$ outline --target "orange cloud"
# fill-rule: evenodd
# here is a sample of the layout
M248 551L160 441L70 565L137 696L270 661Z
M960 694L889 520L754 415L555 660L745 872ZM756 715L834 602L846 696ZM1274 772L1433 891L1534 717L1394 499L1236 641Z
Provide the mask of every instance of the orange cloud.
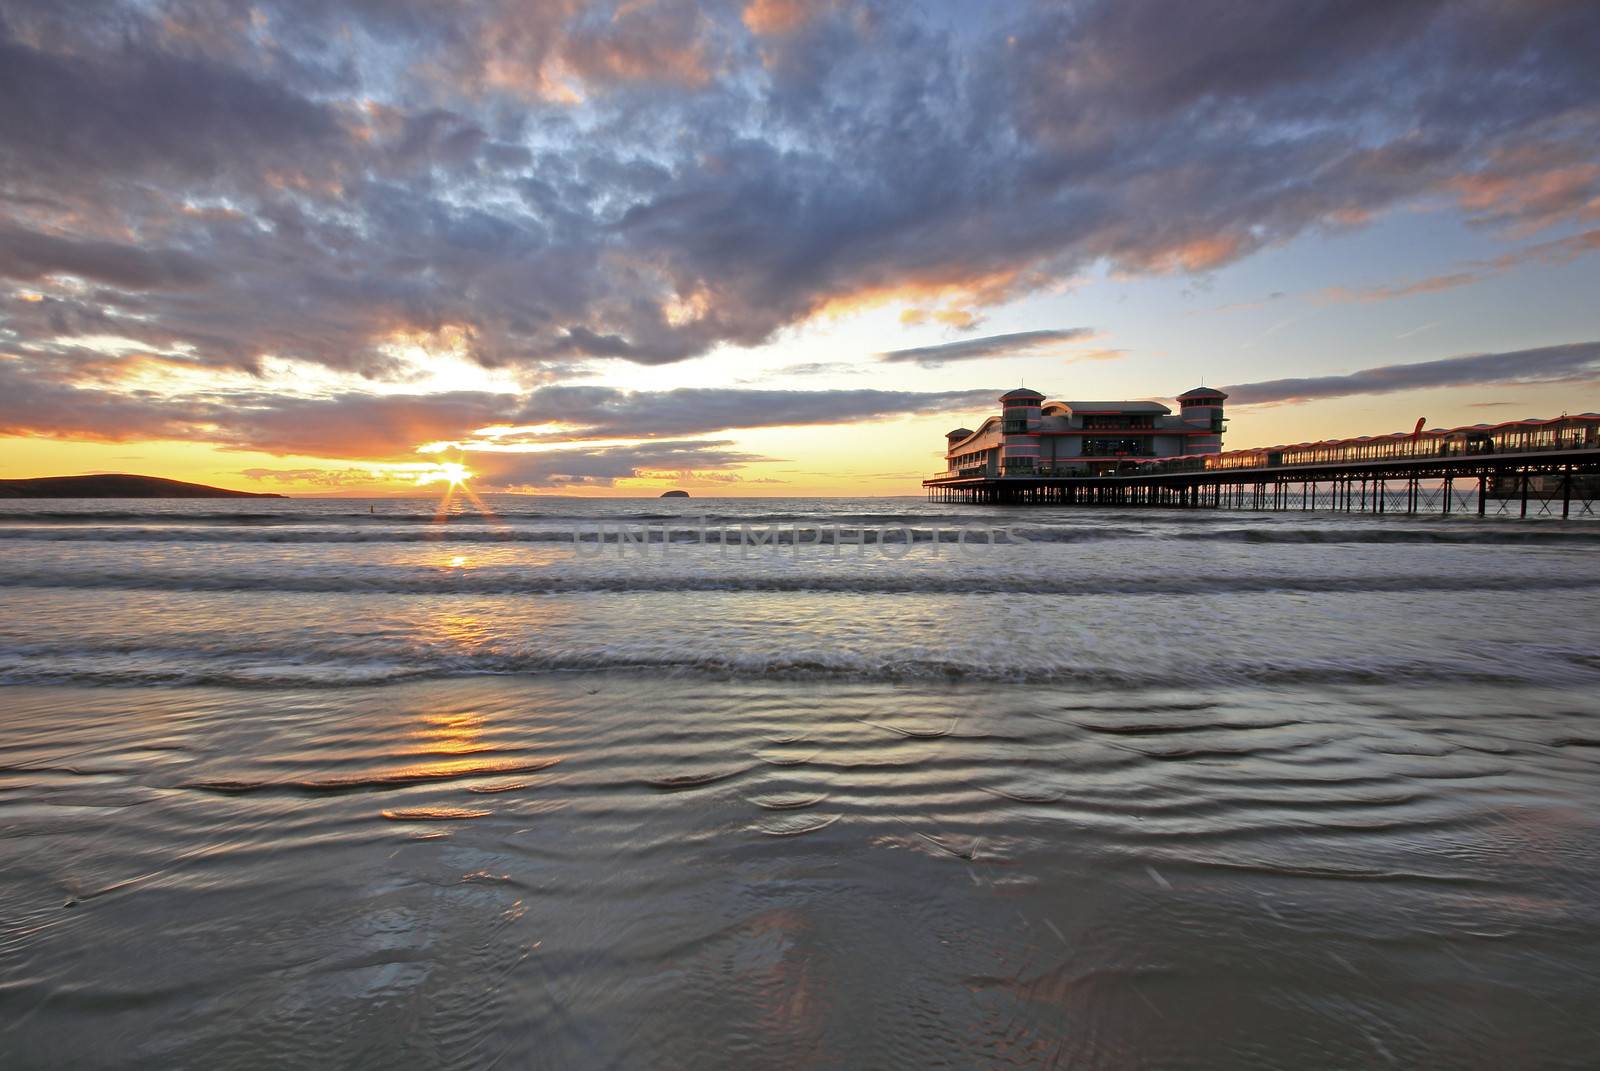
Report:
M1501 255L1489 262L1494 268L1505 269L1525 262L1534 261L1556 264L1562 264L1583 255L1600 252L1600 227L1564 238L1539 243L1533 246Z
M909 326L922 324L931 320L935 322L961 330L971 330L983 323L983 317L971 309L953 306L936 309L913 307L902 310L899 318L901 323Z
M692 88L704 87L711 79L711 71L700 41L692 40L676 43L654 39L614 38L603 37L573 40L569 44L564 63L586 84L628 82L665 82Z
M1462 271L1431 277L1405 284L1354 289L1343 287L1333 287L1323 292L1327 300L1339 302L1373 302L1442 291L1478 282L1482 277L1478 272Z
M743 10L742 22L753 34L768 36L792 33L810 21L818 14L833 6L831 0L750 0Z
M1352 227L1363 226L1371 222L1373 215L1370 210L1358 207L1345 207L1329 213L1326 218L1329 223L1338 226Z
M1115 348L1098 348L1069 356L1062 362L1068 364L1120 360L1129 352L1125 349Z
M649 4L623 4L603 28L582 25L583 7L569 0L541 6L531 19L488 19L478 26L475 47L478 62L472 69L454 71L463 80L549 102L573 104L583 102L586 90L628 83L660 83L700 89L711 81L715 64L707 52L708 22L701 16L685 18Z
M1321 296L1326 300L1341 302L1372 302L1442 291L1487 280L1526 263L1564 264L1580 256L1600 252L1600 227L1568 237L1542 242L1489 259L1468 262L1464 270L1438 275L1407 283L1361 288L1334 287L1323 291Z
M1446 184L1464 207L1491 220L1505 220L1520 224L1523 230L1535 230L1567 217L1600 218L1600 162L1571 160L1571 149L1563 146L1531 145L1497 153L1486 167L1476 172L1451 178Z
M367 487L393 483L397 474L379 469L350 467L342 469L307 468L279 469L256 467L242 470L238 474L253 481L271 481L281 484L310 485L325 488ZM402 472L398 475L402 477L410 474Z
M1245 240L1238 234L1221 233L1186 240L1147 252L1142 250L1121 255L1116 258L1117 274L1122 277L1146 273L1167 274L1179 271L1199 272L1218 267L1239 258L1245 250Z
M959 266L953 265L920 279L864 286L848 293L821 298L807 313L808 318L842 317L893 303L903 303L913 306L944 306L937 312L930 312L918 319L918 309L909 310L913 318L903 322L916 323L930 318L955 326L974 325L980 320L972 307L998 305L1043 282L1020 267L978 274L965 274Z
M1202 271L1219 266L1236 258L1240 253L1243 243L1237 235L1221 234L1192 240L1162 254L1157 259L1158 270L1171 270L1174 266L1190 272Z

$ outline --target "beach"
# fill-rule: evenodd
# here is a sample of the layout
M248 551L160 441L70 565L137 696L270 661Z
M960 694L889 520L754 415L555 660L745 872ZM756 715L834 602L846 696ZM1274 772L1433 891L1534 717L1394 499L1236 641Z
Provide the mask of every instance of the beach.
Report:
M890 499L584 500L492 495L458 501L0 502L0 705L0 1061L8 1067L1125 1067L1590 1066L1598 1032L1587 1020L1600 982L1599 524L1542 520L998 508Z

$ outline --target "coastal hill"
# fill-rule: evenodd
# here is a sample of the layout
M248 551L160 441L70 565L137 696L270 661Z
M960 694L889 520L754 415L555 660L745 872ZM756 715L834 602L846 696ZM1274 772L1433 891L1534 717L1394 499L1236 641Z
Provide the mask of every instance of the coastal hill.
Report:
M0 480L0 499L13 498L284 498L281 494L238 491L154 477L122 474L96 474L90 475Z

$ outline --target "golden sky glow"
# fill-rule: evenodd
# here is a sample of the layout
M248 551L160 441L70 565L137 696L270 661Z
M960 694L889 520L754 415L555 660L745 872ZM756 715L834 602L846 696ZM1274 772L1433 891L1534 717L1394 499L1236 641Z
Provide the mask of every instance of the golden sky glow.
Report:
M414 6L398 21L365 4L256 2L236 21L195 0L110 0L90 12L45 3L7 12L4 43L18 76L4 114L7 202L0 206L0 477L130 472L289 495L425 495L463 491L587 495L913 495L942 462L944 432L994 415L997 395L1024 382L1055 400L1163 399L1200 384L1233 389L1225 449L1600 409L1600 115L1593 98L1593 5L1398 5L1360 21L1250 4L1223 21L1192 5L869 5L846 0L755 0L718 5L493 0ZM1320 68L1308 54L1350 57Z

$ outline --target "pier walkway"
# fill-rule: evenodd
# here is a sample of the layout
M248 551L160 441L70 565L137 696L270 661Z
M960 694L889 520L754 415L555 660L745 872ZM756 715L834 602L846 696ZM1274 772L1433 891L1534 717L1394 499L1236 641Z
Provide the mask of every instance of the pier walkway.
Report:
M1261 451L1118 464L1115 471L1096 475L941 473L923 481L929 500L996 504L1256 510L1316 510L1358 513L1418 513L1569 517L1600 516L1600 449L1585 443L1516 452L1469 452L1347 460L1313 460L1290 464L1277 452Z

